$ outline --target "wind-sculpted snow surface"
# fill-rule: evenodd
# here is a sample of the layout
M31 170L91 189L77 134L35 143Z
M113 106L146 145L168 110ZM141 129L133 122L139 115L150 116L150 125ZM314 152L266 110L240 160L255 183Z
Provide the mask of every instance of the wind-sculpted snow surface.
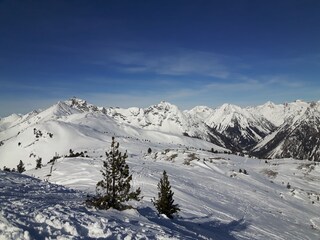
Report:
M1 207L0 218L0 239L90 239L183 239L183 231L180 232L178 226L174 231L174 224L167 219L162 217L158 217L153 210L147 207L136 210L128 210L121 212L115 210L101 211L86 208L84 204L86 197L85 193L69 189L65 187L41 181L25 175L5 172L0 171L0 175L1 181L0 185L2 190L0 198ZM195 236L191 231L185 230L186 233Z
M101 211L86 208L84 204L85 197L85 193L69 189L65 187L45 182L23 175L5 172L0 171L2 193L0 197L1 204L0 221L0 239L114 239L207 239L215 234L220 235L229 239L234 239L229 233L229 231L236 231L246 227L244 220L235 221L225 224L223 224L216 220L209 222L207 217L202 217L190 219L179 219L172 221L164 216L158 216L153 209L147 206L138 208L138 210L128 210L121 212L115 210ZM210 232L215 229L219 231L216 233Z

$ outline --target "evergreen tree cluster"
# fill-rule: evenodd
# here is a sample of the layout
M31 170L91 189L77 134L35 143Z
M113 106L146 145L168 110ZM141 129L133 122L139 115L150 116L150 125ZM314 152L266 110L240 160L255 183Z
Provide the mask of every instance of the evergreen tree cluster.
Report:
M67 157L85 157L84 152L78 152L74 153L74 152L71 148L69 151L69 155L64 156Z
M9 168L5 166L4 166L3 170L9 172L15 172L17 171L18 173L22 173L26 171L25 166L22 160L20 160L18 166L17 164L17 169L13 168L12 170Z
M5 166L3 167L3 171L12 172L16 172L16 169L15 168L11 169Z

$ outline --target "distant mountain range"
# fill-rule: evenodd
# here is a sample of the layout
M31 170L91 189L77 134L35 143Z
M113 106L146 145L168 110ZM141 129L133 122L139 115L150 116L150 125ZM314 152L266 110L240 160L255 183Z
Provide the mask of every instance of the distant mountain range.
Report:
M72 98L66 101L62 101L44 110L36 110L25 115L13 114L0 120L0 158L7 158L15 154L15 159L23 158L27 153L42 156L61 151L66 148L85 146L88 142L92 144L103 141L104 134L109 135L126 136L155 141L172 142L184 144L210 147L214 149L227 150L240 153L247 154L261 158L293 158L320 161L320 102L311 102L297 101L278 105L268 102L260 106L243 108L229 104L224 104L220 107L215 109L204 106L199 106L187 111L181 111L178 107L167 102L163 102L146 108L112 108L98 107L78 98ZM15 150L16 146L21 144L22 149ZM48 148L54 141L54 148ZM203 143L198 141L207 141Z
M214 109L204 106L199 106L187 111L181 111L175 106L167 102L163 102L145 109L137 108L122 109L118 108L112 108L106 109L106 114L120 122L128 124L136 127L178 134L183 134L187 136L203 139L236 152L244 152L262 158L278 158L289 157L320 161L320 139L320 102L311 102L309 103L298 100L294 102L276 105L270 101L261 106L244 108L229 104L223 104L221 107Z

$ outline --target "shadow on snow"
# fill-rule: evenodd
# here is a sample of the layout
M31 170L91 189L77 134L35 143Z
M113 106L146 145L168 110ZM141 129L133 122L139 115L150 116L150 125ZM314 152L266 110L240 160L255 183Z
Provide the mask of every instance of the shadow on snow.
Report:
M238 238L232 234L235 232L239 232L243 231L247 228L249 224L242 218L238 220L234 220L228 223L224 223L217 220L212 219L212 216L201 217L187 218L182 218L168 219L160 217L153 209L149 207L138 209L139 213L150 221L162 227L166 234L173 234L173 237L177 237L185 239L208 239L235 240Z

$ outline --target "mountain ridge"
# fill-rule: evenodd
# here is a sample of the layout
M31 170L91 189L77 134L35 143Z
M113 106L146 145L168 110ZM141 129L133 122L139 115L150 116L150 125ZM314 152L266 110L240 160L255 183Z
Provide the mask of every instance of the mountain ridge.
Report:
M52 140L48 137L34 138L33 129L43 128L46 135L57 130L61 139L65 131L73 136L78 135L83 147L87 138L94 140L90 132L98 139L105 139L105 134L127 136L138 138L147 138L190 145L194 144L207 145L211 142L213 150L218 147L243 154L249 154L261 158L276 158L291 157L299 159L306 159L320 161L319 133L320 129L320 102L308 102L298 101L278 105L270 102L254 107L243 108L230 104L224 104L220 107L215 109L205 106L199 106L192 109L183 111L173 104L164 101L146 108L133 107L129 108L99 107L78 98L72 98L65 101L61 101L44 110L36 110L24 115L14 114L0 120L0 137L2 152L6 152L6 146L10 139L15 139L10 145L19 144L21 136L28 140L28 144L23 143L21 146L28 149L39 144L44 147ZM197 139L208 142L209 143L193 143ZM10 155L6 153L0 155L5 157ZM70 144L70 147L76 147L76 144ZM59 145L60 152L64 147ZM21 157L26 154L16 154Z

